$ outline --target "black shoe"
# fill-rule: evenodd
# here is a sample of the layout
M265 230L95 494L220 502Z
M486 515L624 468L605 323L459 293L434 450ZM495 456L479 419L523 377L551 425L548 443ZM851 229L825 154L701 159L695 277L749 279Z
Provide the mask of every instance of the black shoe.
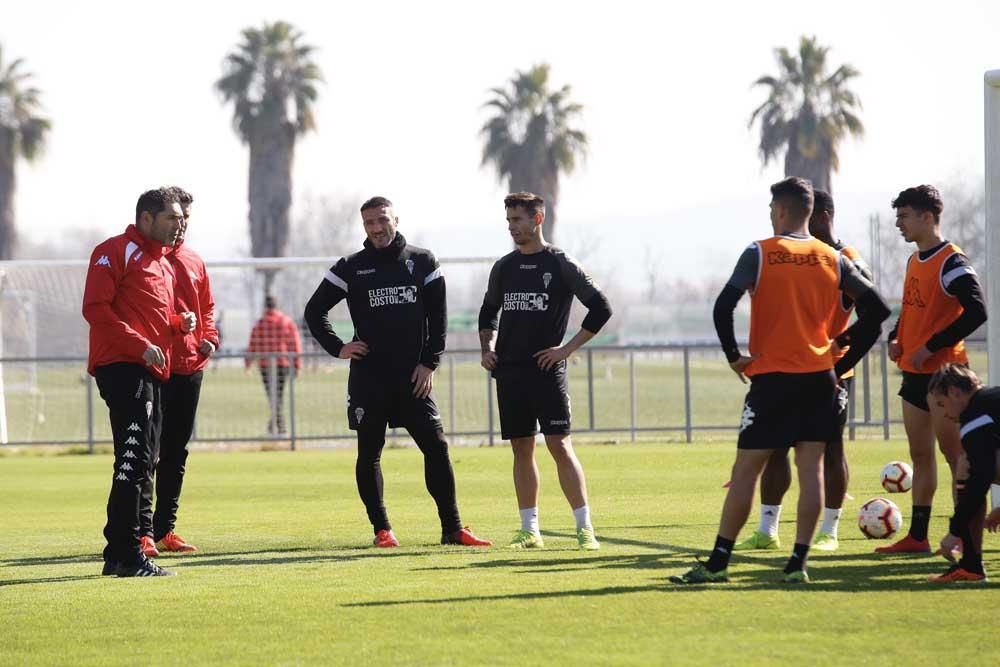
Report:
M101 573L103 577L117 574L117 571L119 567L119 563L115 561L104 561L104 565Z
M174 572L165 569L157 565L151 559L145 558L134 565L120 564L116 573L118 577L146 577L169 576L175 576Z

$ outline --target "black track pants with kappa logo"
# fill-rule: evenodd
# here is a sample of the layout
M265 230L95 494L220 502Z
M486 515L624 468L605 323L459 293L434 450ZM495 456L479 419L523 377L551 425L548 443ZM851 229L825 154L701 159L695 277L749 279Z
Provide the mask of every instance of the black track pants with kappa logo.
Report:
M161 382L152 376L144 366L128 363L114 363L95 368L95 377L101 395L109 409L115 455L112 483L107 506L107 523L104 530L107 545L104 551L104 561L132 564L142 559L139 548L140 524L139 512L141 488L150 468L154 451L160 436L161 420L160 400Z
M145 479L141 495L141 534L150 536L157 542L175 527L188 454L187 446L193 433L203 376L203 372L199 371L191 375L175 374L162 386L161 407L163 425L158 452L154 452L151 474ZM155 478L155 514L153 509L154 474Z

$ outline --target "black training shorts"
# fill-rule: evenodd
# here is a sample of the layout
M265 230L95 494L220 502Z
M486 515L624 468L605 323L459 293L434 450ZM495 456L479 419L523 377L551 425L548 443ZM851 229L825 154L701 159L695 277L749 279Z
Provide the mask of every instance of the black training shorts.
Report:
M375 373L351 368L348 381L347 407L349 427L353 430L370 427L382 431L387 427L403 427L409 430L442 429L441 417L432 393L426 398L418 398L412 394L414 386L408 375L396 375Z
M787 447L803 441L829 442L835 440L840 430L838 425L839 415L838 387L834 374L832 370L812 373L767 373L752 377L750 389L745 399L738 441L738 449L773 449Z
M571 408L565 362L561 362L556 368L545 371L531 365L496 369L495 374L502 438L507 440L536 435L539 424L544 435L569 435L571 428Z
M898 395L906 402L928 413L930 409L926 398L930 379L933 374L917 373L902 371L903 378Z

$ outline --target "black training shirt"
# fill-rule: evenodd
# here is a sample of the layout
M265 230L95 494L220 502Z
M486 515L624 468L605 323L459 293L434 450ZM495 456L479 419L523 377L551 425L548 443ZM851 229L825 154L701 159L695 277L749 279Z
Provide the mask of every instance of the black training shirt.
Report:
M306 306L305 317L310 330L318 343L333 356L338 356L344 343L330 325L328 312L346 297L355 329L353 340L365 342L370 350L365 357L351 362L353 368L395 373L411 373L418 363L436 369L445 346L447 316L444 278L437 260L429 250L407 245L403 236L398 232L388 247L378 250L366 239L363 250L340 260L330 269Z
M547 246L537 253L523 254L516 250L498 260L492 268L479 319L479 330L499 330L496 349L498 367L533 365L537 362L532 355L541 350L561 345L566 332L573 298L578 298L590 311L581 325L588 331L596 334L612 315L606 298L578 262L556 247Z
M968 478L964 490L959 495L954 514L950 523L949 532L953 535L961 537L963 528L980 510L996 474L996 457L1000 444L1000 387L979 389L972 397L968 405L960 416L962 445L967 457L969 466Z

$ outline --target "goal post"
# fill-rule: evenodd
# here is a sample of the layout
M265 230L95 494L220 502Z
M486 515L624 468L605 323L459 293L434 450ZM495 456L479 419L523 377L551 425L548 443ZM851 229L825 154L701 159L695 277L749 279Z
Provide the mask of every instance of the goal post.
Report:
M987 71L984 76L985 98L985 180L987 276L986 287L990 317L987 330L988 378L991 385L1000 385L1000 256L1000 69Z

